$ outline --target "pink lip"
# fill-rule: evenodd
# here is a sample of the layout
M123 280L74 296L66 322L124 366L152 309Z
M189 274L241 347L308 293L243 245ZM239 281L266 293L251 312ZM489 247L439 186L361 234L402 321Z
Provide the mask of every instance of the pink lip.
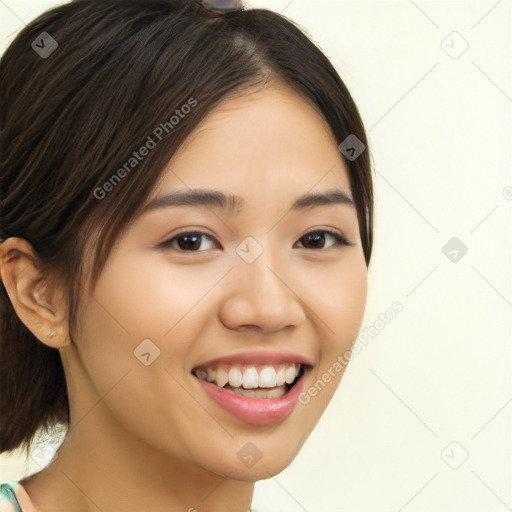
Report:
M196 366L196 368L202 367L215 366L222 364L228 365L241 364L269 364L292 363L297 363L306 366L313 366L313 363L308 359L298 354L282 352L262 352L246 352L223 357L208 361L200 365Z
M242 396L234 392L219 387L201 379L197 379L208 396L219 406L239 419L249 424L262 426L265 425L271 425L282 421L291 414L297 404L299 395L302 389L306 371L303 374L295 384L286 394L279 398L271 399L262 399Z

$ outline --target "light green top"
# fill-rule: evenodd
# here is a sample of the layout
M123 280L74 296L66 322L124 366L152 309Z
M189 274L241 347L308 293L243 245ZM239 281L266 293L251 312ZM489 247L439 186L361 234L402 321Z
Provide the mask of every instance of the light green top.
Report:
M12 482L4 483L0 484L0 512L23 512L19 503L16 497L14 489L18 482L13 480Z

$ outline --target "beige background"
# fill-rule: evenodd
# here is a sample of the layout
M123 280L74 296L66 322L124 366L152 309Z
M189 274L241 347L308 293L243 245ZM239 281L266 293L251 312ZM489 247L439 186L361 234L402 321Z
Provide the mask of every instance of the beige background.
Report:
M512 510L511 429L512 403L511 368L512 311L511 226L512 193L511 122L511 1L383 1L271 0L253 1L248 5L269 7L301 23L331 58L357 101L369 132L376 173L376 237L370 272L369 298L362 329L370 340L350 364L339 389L322 420L293 464L277 477L257 484L254 503L264 512L416 511L461 512L501 512ZM13 38L16 31L43 10L60 2L0 0L0 51ZM7 480L38 469L34 461L28 463L4 456L0 458L0 480ZM377 321L398 300L404 309L385 325ZM454 236L468 248L467 255L452 246L441 250Z

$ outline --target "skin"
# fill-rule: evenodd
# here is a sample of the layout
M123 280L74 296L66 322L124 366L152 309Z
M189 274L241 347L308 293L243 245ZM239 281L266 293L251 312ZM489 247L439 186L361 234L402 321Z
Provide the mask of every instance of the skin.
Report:
M290 214L289 207L299 195L336 188L352 196L347 169L326 121L308 102L291 90L275 87L227 100L208 117L174 156L150 199L173 190L192 188L214 189L243 196L246 204L237 215L204 206L169 207L147 212L130 224L115 246L94 290L83 297L80 328L70 339L62 287L50 279L41 288L36 255L27 241L12 238L0 245L1 276L18 315L41 341L60 350L66 376L71 407L71 427L56 459L48 468L23 483L37 511L161 511L238 512L249 509L255 481L276 475L290 464L319 420L343 376L342 370L306 405L300 404L280 425L256 426L245 424L218 407L205 394L191 371L197 365L218 357L250 351L286 351L304 355L314 363L303 388L308 389L354 343L361 325L367 296L367 274L355 207L347 204L326 205ZM199 239L196 252L185 252L183 241L163 250L158 245L180 233L201 230L208 236ZM257 240L264 252L250 265L234 251L248 235ZM133 352L148 337L161 352L150 366L143 365ZM328 235L316 245L305 234L322 229L342 233L353 245L339 245ZM249 469L236 454L249 441L261 452L261 459Z

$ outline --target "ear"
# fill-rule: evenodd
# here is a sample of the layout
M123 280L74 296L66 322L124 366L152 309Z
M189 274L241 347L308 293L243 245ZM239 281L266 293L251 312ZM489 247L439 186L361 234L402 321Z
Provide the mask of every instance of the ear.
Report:
M70 344L67 316L68 310L63 288L57 282L55 278L42 275L40 261L32 245L27 241L20 238L12 237L0 242L0 276L8 295L19 318L34 335L39 340L50 347L58 349Z

